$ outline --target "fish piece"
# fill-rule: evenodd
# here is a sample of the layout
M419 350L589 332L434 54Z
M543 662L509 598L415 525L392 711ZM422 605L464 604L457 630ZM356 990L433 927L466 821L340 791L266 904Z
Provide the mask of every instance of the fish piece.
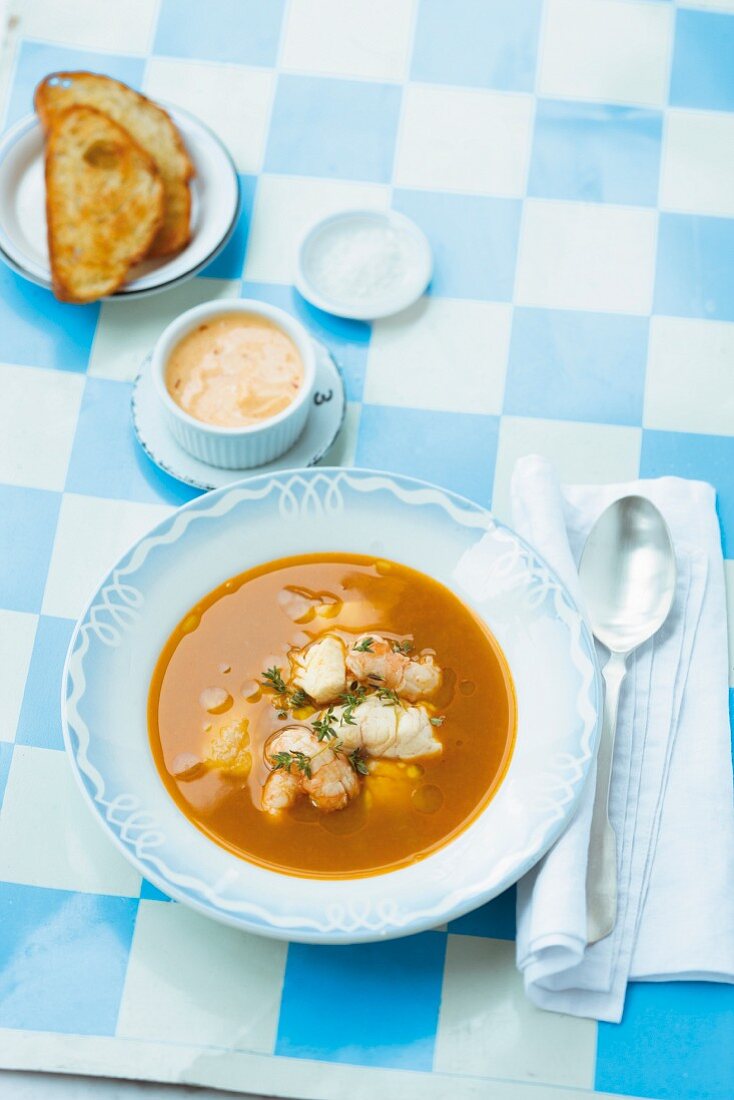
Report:
M347 758L340 752L333 751L327 743L319 742L314 732L305 727L291 726L284 729L271 741L267 751L268 761L275 767L265 784L262 799L263 809L270 813L277 813L293 804L299 793L307 794L315 806L324 812L331 812L344 808L360 791L359 779ZM289 781L284 783L274 778L282 772L287 775Z
M344 751L348 753L358 749L371 756L398 759L410 759L438 754L442 751L441 742L437 739L427 711L421 706L407 706L382 700L376 695L371 695L351 711L352 723L342 722L345 707L333 708L333 721Z
M395 651L391 643L379 634L363 634L349 650L346 659L347 671L359 681L392 690L412 702L429 696L437 690L441 682L441 671L430 655L414 659L399 651Z
M337 637L328 633L304 649L292 655L294 670L293 683L304 691L311 699L320 704L328 702L339 697L346 689L346 663L344 643Z
M244 718L224 725L216 730L211 737L206 753L205 759L208 764L239 776L245 777L249 774L252 763L251 753L248 748L249 744L248 720Z

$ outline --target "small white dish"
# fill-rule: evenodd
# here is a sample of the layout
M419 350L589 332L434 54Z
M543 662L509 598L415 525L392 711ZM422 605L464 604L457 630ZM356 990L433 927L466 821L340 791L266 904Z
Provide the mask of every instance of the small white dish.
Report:
M239 211L239 184L236 169L225 146L203 123L180 109L164 105L179 129L196 169L196 176L191 180L192 202L192 237L187 247L174 256L144 261L134 268L131 279L111 297L116 298L144 296L175 285L193 276L215 257L227 243L235 227ZM44 140L40 122L35 114L22 118L0 139L0 255L16 272L35 283L51 289L51 278L47 242L44 171Z
M210 490L224 487L240 479L244 471L213 467L192 456L179 445L168 430L153 384L148 355L135 382L132 397L132 416L134 431L141 446L153 463L170 476L197 489ZM259 474L297 466L310 467L319 462L335 441L343 424L346 408L344 385L339 369L325 346L314 340L316 368L315 385L311 401L311 409L304 431L287 453L260 468Z
M576 808L594 756L602 698L593 640L570 594L526 543L477 504L424 482L376 471L320 468L263 474L199 497L167 517L120 558L97 588L74 630L63 675L62 714L66 749L85 799L119 851L160 890L208 916L252 933L304 942L349 943L402 936L438 926L491 899L527 872L559 836ZM517 739L507 773L493 798L465 829L427 857L394 871L361 877L314 879L276 872L237 857L193 826L171 798L158 773L147 736L147 700L151 675L168 634L196 602L227 578L275 558L331 551L392 559L427 573L456 592L490 627L509 661L517 698Z
M279 457L291 448L303 431L311 408L311 399L315 383L315 356L313 342L304 326L290 314L275 306L253 299L222 299L203 303L182 313L167 326L156 342L151 357L151 373L153 385L167 427L180 446L194 457L212 466L241 471L261 466ZM303 369L303 382L292 401L277 414L259 422L244 426L225 426L209 423L192 416L173 400L167 388L165 377L171 354L182 339L206 321L233 314L261 318L273 324L290 338L300 357Z
M309 228L301 239L297 255L296 286L302 296L314 306L337 316L358 320L373 320L394 314L408 307L424 293L432 274L432 253L427 237L413 221L397 212L365 209L341 211L320 220Z

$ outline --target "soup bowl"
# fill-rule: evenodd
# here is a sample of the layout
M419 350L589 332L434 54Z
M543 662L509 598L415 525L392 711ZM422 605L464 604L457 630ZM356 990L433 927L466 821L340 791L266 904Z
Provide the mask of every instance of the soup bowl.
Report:
M168 429L178 444L196 458L212 466L229 469L243 470L265 464L279 457L290 449L304 430L310 409L316 374L316 359L313 341L302 324L282 309L254 299L224 299L202 303L186 311L173 320L160 335L154 347L150 364L154 389ZM299 354L303 367L303 381L296 395L285 408L276 414L251 425L231 427L205 422L189 414L171 397L166 384L166 373L170 357L179 342L200 325L226 316L238 314L261 319L274 325L289 337Z
M593 755L598 732L601 692L592 638L574 602L555 574L520 537L475 503L437 487L405 477L364 470L308 469L257 476L191 501L139 540L117 563L97 589L73 632L61 686L64 738L75 776L94 814L120 850L144 876L165 893L218 920L260 934L302 942L347 943L401 936L434 927L490 900L529 870L560 834L577 804ZM151 676L163 644L190 607L228 578L276 558L322 552L341 552L393 559L433 577L457 594L489 627L505 654L516 691L517 727L514 750L502 784L492 798L464 830L433 853L399 869L360 877L317 879L281 873L242 859L211 841L180 812L158 774L149 742L146 707Z

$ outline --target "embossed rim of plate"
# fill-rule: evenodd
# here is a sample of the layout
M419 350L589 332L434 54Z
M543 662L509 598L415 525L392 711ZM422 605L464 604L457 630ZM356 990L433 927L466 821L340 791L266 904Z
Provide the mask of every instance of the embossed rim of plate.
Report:
M553 572L520 537L468 499L415 479L360 469L310 468L256 476L193 500L158 525L124 554L93 595L72 636L62 679L62 720L65 745L78 782L99 823L130 862L162 891L215 919L263 935L304 942L349 943L407 935L447 922L491 899L528 871L562 832L577 803L595 751L601 703L600 679L591 635L570 595ZM460 580L449 585L489 622L508 659L518 695L518 738L508 773L492 800L462 833L432 855L395 872L346 880L308 879L265 870L218 847L181 814L157 775L148 741L145 707L152 666L171 629L199 596L252 563L294 552L332 549L357 552L394 557L445 580L448 568ZM323 531L336 516L343 541L325 547ZM377 519L383 536L363 545ZM217 576L202 574L202 561L211 572L217 554ZM346 497L350 524L343 524Z

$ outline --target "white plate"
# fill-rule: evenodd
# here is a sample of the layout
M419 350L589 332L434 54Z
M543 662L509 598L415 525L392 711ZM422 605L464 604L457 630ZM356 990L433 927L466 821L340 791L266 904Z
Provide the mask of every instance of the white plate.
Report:
M305 231L298 248L295 282L298 290L312 305L335 315L356 320L373 320L394 314L410 306L424 293L432 275L432 253L427 237L411 219L394 211L359 209L338 212L318 221ZM362 231L371 229L394 230L402 242L402 255L400 259L401 276L399 282L386 291L376 294L368 299L350 297L346 290L330 291L319 285L316 261L319 250L325 246L343 245L353 231Z
M145 361L135 383L132 396L132 416L134 429L139 442L150 459L167 474L193 487L206 490L220 488L242 479L249 471L213 467L192 456L179 445L167 429L152 379L149 356ZM272 462L258 468L255 472L260 473L316 464L326 453L337 437L344 420L346 401L342 376L327 348L318 341L314 341L316 356L316 380L311 409L304 431L290 450Z
M196 169L196 175L192 181L191 241L181 252L171 257L143 261L133 269L130 280L112 297L144 296L169 287L191 277L213 259L227 242L236 225L239 209L239 183L235 167L224 145L204 124L180 109L165 105L180 132ZM51 287L46 228L43 131L36 115L28 115L14 125L0 140L0 256L21 275L46 288Z
M134 545L102 581L76 627L66 661L62 691L65 744L84 795L114 843L139 871L167 894L220 921L264 935L307 942L354 942L399 936L434 927L489 900L530 869L556 839L573 813L588 773L596 741L601 694L592 638L566 588L525 543L477 504L420 481L374 471L312 468L257 476L198 498L172 514ZM189 608L228 577L278 557L329 550L387 557L417 568L449 586L488 623L506 654L514 681L518 708L517 740L506 778L491 801L470 826L439 851L405 868L364 878L321 880L276 873L239 858L205 836L182 814L159 778L149 745L145 710L150 679L161 648Z

